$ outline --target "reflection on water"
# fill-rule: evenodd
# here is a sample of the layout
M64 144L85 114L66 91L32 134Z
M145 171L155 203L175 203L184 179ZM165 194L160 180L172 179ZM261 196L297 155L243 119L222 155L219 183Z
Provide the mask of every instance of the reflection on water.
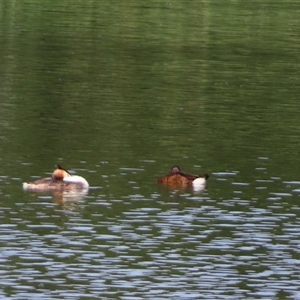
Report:
M298 111L299 103L299 10L297 2L221 1L177 1L170 2L148 1L146 5L139 1L82 1L73 3L29 0L0 2L0 53L1 57L0 88L0 244L0 296L4 299L280 299L299 299L299 201L300 191L298 159L300 119ZM36 178L58 162L71 167L91 183L90 191L79 193L39 193L23 192L21 182L30 178ZM174 164L198 174L210 173L207 187L199 193L192 189L170 190L156 184L157 177Z
M49 201L49 200L54 203L58 204L64 207L64 209L71 210L77 209L78 205L78 202L84 199L88 194L88 189L84 189L82 190L73 190L61 191L35 192L29 191L25 193L27 193L36 201L40 200L41 201Z
M71 202L75 202L80 200L85 196L88 194L88 189L84 189L82 190L72 190L59 192L55 192L54 195L55 202L60 203Z
M13 299L38 297L43 299L98 298L108 299L118 297L125 299L231 299L252 298L275 299L282 294L298 300L298 250L299 233L297 229L299 209L293 202L299 198L296 190L299 181L283 181L279 179L258 179L253 182L244 182L236 171L221 171L212 173L210 185L199 195L191 190L171 191L153 183L156 192L148 196L148 188L143 186L143 182L135 181L135 186L139 187L138 193L118 195L114 193L114 178L123 175L108 176L107 183L112 186L108 193L100 189L92 189L87 193L55 193L51 196L37 193L24 193L17 206L2 207L4 214L0 228L2 275L2 296L9 296ZM128 183L136 174L136 168L121 171L126 171ZM6 184L14 184L10 178L5 178Z

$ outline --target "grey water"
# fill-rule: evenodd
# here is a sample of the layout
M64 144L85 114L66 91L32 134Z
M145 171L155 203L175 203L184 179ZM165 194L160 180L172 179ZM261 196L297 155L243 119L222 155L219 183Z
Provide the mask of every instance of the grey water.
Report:
M97 1L58 2L29 0L0 2L0 299L300 299L300 230L300 213L299 134L300 126L298 96L299 82L300 41L297 37L300 29L300 7L297 2L251 1L165 1ZM50 175L56 163L87 179L91 186L87 193L51 192L39 193L22 191L22 183ZM191 190L170 190L156 184L156 178L167 173L173 165L179 165L184 172L210 174L206 189L199 194Z

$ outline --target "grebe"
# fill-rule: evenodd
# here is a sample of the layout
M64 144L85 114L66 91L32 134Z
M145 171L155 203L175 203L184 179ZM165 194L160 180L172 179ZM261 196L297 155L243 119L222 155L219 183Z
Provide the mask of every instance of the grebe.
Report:
M23 183L23 189L33 191L50 191L71 190L88 189L89 185L87 181L83 177L76 175L72 175L65 169L59 165L57 165L56 168L52 174L52 177L50 177L39 179L33 182Z
M157 180L158 183L162 184L167 187L177 189L185 188L191 186L197 191L201 190L205 188L206 182L210 175L206 174L200 175L183 173L178 166L173 166L169 174L159 177Z

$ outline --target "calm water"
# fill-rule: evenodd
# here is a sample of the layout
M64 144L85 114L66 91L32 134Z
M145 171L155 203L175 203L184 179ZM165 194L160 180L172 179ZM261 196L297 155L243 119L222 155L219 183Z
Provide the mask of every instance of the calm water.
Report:
M299 145L300 120L299 115L300 5L293 1L183 1L108 1L62 1L58 4L48 1L1 1L0 6L0 228L0 299L300 299L300 232L300 202ZM72 172L84 176L92 187L87 194L39 193L22 192L21 183L51 174L55 163L60 163ZM207 188L200 194L190 190L170 191L156 184L156 177L166 174L175 163L184 171L211 174Z

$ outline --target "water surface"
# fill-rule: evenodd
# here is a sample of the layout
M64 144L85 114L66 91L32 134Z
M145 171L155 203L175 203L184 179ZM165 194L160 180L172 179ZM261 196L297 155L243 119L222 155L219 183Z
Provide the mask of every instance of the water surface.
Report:
M296 2L244 1L214 3L210 1L172 2L101 2L87 1L75 3L30 0L23 3L14 1L0 3L0 153L1 243L0 294L3 299L260 299L299 299L299 207L300 183L298 171L299 128L298 107L299 40L299 6ZM22 192L22 182L50 175L57 162L74 173L85 177L92 186L87 194ZM207 189L198 194L191 190L173 191L157 185L156 178L167 173L175 163L188 173L210 173Z

